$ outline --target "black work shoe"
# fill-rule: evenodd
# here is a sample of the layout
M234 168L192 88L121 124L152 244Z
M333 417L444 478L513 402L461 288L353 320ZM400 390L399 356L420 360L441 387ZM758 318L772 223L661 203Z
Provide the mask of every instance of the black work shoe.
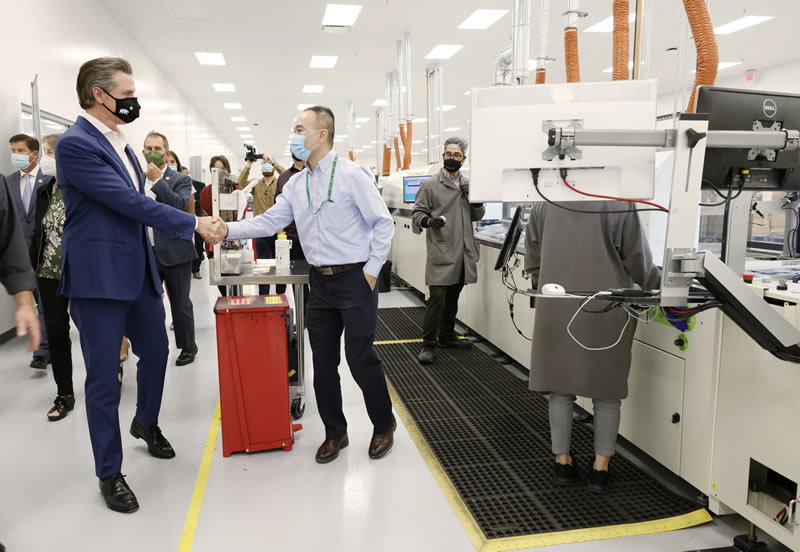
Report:
M45 370L50 362L51 361L40 355L33 356L33 358L29 366L31 368L42 370Z
M438 345L441 348L466 349L470 349L473 345L471 341L463 340L456 338L452 338L448 339L440 339Z
M54 401L54 405L48 412L47 417L49 421L58 421L67 416L68 412L74 409L75 402L75 398L74 394L64 396L58 395Z
M176 366L182 366L187 365L193 363L198 352L198 348L195 342L189 349L184 349L181 353L176 361Z
M418 356L418 361L422 364L431 364L435 361L435 356L434 349L427 347L423 347Z
M592 469L588 476L588 489L593 492L598 494L602 494L606 492L608 488L610 476L609 471L599 471Z
M130 430L131 435L137 438L140 438L146 441L150 454L156 458L165 459L170 459L175 457L175 453L169 442L163 435L160 429L157 425L146 430L134 417Z
M102 494L109 509L123 513L133 513L139 509L139 505L135 495L125 481L125 476L120 473L118 473L108 478L99 480L99 487Z
M346 448L349 444L349 439L347 433L336 439L329 440L325 440L318 449L315 458L316 462L322 464L326 464L334 460L338 457L340 450Z
M577 480L577 470L575 464L575 459L574 454L571 454L572 460L572 464L559 464L558 462L554 462L554 481L557 485L565 487L575 484Z

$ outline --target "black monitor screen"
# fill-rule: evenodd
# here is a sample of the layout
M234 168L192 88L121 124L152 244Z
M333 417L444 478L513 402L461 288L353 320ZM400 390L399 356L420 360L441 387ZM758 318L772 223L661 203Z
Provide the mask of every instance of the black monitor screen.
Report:
M698 90L696 112L709 114L709 130L731 130L750 131L758 129L771 130L800 130L800 95L702 86ZM710 189L714 187L721 189L731 186L738 188L733 176L742 175L743 190L800 190L800 151L787 151L763 150L747 148L738 149L706 148L702 187Z

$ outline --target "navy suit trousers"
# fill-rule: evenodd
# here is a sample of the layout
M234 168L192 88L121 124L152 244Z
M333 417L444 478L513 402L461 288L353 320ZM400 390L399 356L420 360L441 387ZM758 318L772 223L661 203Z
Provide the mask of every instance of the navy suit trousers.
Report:
M120 301L105 299L72 298L70 302L71 315L79 330L81 345L87 372L85 385L86 409L97 477L104 479L122 471L122 447L118 411L121 389L118 379L119 359L119 345L124 334L130 339L133 353L139 357L137 368L137 405L135 417L143 427L150 428L158 424L169 348L165 324L165 313L161 297L155 291L149 280L145 280L140 296L132 301Z
M376 330L378 299L378 289L371 290L362 269L358 268L330 276L324 276L312 267L310 277L310 296L308 304L308 328L314 367L314 387L317 404L326 432L326 439L335 439L347 432L347 423L343 412L340 380L338 369L341 358L341 337L344 330L345 354L352 376L362 390L367 411L376 433L383 433L392 427L392 406L381 361L374 351L373 344Z

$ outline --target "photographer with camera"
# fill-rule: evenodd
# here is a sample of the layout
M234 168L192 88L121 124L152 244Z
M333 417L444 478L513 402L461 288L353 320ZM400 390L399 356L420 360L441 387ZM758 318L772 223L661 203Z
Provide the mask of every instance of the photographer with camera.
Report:
M277 176L286 170L268 154L257 154L254 146L246 145L247 153L245 157L246 164L239 177L238 186L243 189L245 193L250 192L253 196L253 210L254 216L259 216L272 207L275 203L277 187ZM256 254L258 259L271 259L275 257L275 244L277 236L273 235L268 237L256 238L255 243ZM262 179L248 179L252 165L257 162L261 163ZM259 295L269 295L269 285L259 285ZM285 294L286 284L276 284L276 294Z

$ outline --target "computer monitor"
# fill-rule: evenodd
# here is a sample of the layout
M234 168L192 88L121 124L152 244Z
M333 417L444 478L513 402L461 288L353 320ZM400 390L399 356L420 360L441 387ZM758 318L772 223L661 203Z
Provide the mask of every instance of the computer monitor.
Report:
M505 237L504 241L494 267L495 272L501 270L508 263L515 251L523 229L521 216L522 212L522 206L517 206Z
M709 114L709 130L800 130L800 95L760 91L703 86L698 88L696 112ZM702 187L722 189L731 186L738 189L732 182L732 176L744 172L741 186L746 190L800 190L800 151L760 150L756 148L726 149L718 148L706 148Z
M430 176L403 176L403 197L404 203L414 203L416 199L416 196L422 182Z
M530 168L539 169L539 189L549 199L556 201L573 201L589 199L568 189L561 180L559 169L568 168L568 182L578 189L591 193L638 199L651 199L654 193L655 147L637 147L579 146L580 157L575 159L569 157L546 159L544 153L548 148L548 129L555 126L597 130L618 129L654 130L656 123L656 81L650 80L520 86L501 86L489 88L473 88L471 96L471 136L469 152L471 171L470 202L526 202L543 200L534 188Z

